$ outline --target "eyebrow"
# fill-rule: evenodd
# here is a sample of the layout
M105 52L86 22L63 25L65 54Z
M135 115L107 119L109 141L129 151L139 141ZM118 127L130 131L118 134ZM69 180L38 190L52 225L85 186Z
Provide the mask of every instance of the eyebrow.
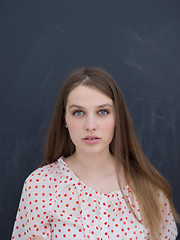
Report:
M98 109L99 108L107 107L111 107L112 109L112 105L108 103L104 104L103 104L95 107ZM85 109L85 107L78 105L73 104L69 106L69 110L70 109L74 107L78 108Z

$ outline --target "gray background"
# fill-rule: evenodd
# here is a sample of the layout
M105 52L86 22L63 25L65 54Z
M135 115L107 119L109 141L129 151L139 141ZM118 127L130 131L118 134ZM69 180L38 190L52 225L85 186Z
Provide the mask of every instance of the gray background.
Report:
M43 141L53 110L58 92L64 78L77 67L86 66L99 66L108 70L118 82L123 93L130 111L139 140L144 151L150 160L167 179L172 186L174 203L180 213L180 193L179 189L180 179L179 173L180 167L180 85L180 1L135 1L131 0L121 1L85 1L38 0L24 1L1 0L0 5L0 115L0 231L1 239L5 240L10 238L24 180L42 162Z

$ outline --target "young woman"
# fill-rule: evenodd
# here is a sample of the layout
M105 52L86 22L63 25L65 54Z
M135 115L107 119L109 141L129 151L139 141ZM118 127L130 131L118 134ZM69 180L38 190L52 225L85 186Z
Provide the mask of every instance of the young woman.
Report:
M174 219L179 220L173 205L170 186L167 182L151 164L144 154L137 140L127 108L119 87L107 72L99 68L81 68L69 75L63 85L59 95L48 135L44 161L41 168L37 169L27 178L25 182L12 236L12 239L31 239L38 240L45 239L50 240L61 239L94 239L98 240L117 239L125 240L144 239L162 240L166 239L175 240L177 235L177 229Z

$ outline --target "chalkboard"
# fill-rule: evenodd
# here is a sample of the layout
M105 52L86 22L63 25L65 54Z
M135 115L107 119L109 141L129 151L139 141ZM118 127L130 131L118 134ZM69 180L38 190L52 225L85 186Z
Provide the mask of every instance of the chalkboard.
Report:
M1 171L0 192L0 235L2 239L10 239L24 180L34 169L38 167L43 159L43 147L44 139L58 93L64 78L75 68L83 66L97 66L105 68L117 80L127 102L141 146L151 161L168 180L172 187L174 203L180 213L180 193L179 189L180 179L180 149L179 145L180 139L180 16L180 1L135 1L131 0L121 1L68 1L50 1L46 0L16 1L8 1L1 1L0 12L0 45L1 49L0 60L0 79L1 83L0 92L0 167Z

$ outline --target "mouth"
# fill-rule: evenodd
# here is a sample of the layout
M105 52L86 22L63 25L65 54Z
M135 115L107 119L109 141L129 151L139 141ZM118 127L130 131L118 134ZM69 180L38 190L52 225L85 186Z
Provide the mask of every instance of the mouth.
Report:
M85 140L89 140L100 139L98 136L94 135L87 135L87 136L82 139Z
M87 144L95 144L99 142L100 140L100 138L96 136L85 136L87 137L83 138L83 141Z
M91 140L98 139L100 138L85 138L82 140Z

